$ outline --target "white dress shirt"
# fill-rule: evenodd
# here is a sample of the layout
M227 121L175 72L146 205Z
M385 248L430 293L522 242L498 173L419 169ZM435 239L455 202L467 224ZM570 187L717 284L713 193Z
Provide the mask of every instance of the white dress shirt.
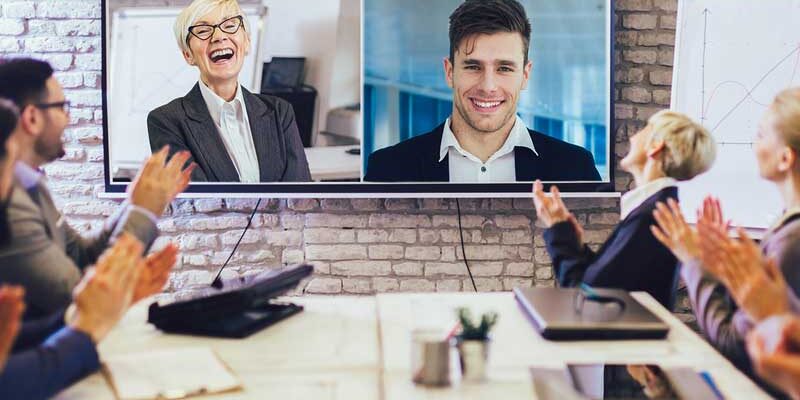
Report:
M624 194L621 198L621 210L620 219L623 220L634 210L640 206L644 201L658 192L668 187L677 186L677 180L669 177L662 177L654 180L640 187L638 187Z
M525 147L530 149L538 156L527 128L522 120L518 116L504 144L484 163L477 157L461 147L450 127L451 119L447 119L444 126L442 140L440 146L440 163L447 155L449 166L449 182L469 183L508 182L516 182L516 175L514 147Z
M225 146L227 152L233 162L241 182L255 183L260 182L260 170L247 112L243 97L241 88L237 86L237 93L232 101L227 102L211 90L204 82L200 81L200 90L212 118Z

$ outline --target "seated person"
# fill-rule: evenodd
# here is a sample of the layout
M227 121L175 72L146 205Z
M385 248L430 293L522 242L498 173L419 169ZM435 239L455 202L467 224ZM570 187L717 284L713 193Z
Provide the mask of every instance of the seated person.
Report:
M800 400L800 318L795 314L789 315L775 316L761 323L747 338L747 348L756 372L760 377L779 389L793 400ZM769 342L773 346L766 346Z
M741 301L737 301L738 306L728 301L727 295L733 293L725 289L725 284L712 274L710 267L701 257L700 247L709 237L712 227L721 232L717 237L726 237L727 227L718 200L707 198L703 204L698 224L705 229L703 237L685 222L678 206L674 204L669 207L661 205L655 216L659 226L653 230L658 239L673 252L682 264L680 275L686 284L690 300L699 325L707 339L725 356L741 370L751 374L751 368L744 344L745 337L755 323L768 316L784 312L789 300L782 302L771 300L759 306L760 311L743 311ZM783 90L770 105L761 122L753 145L760 175L775 184L783 199L786 212L766 234L759 246L766 257L774 260L782 280L786 281L793 296L800 295L800 191L800 157L800 88ZM745 276L756 272L749 270Z
M150 144L153 153L169 144L171 152L188 151L191 159L199 166L192 174L192 181L225 182L303 182L311 180L308 164L291 105L276 97L251 93L239 84L239 74L251 46L247 19L236 0L195 0L179 14L174 27L177 42L187 63L197 67L200 73L199 82L185 95L151 111L147 119Z
M583 230L560 198L557 187L553 186L551 190L552 197L547 198L539 181L534 184L534 201L538 218L545 226L544 237L558 283L566 287L586 283L592 286L624 289L628 291L646 291L668 309L672 309L677 282L677 261L670 251L659 243L649 229L655 221L652 214L657 202L674 201L678 198L677 182L690 179L710 168L716 156L715 141L705 129L682 114L665 110L652 116L645 127L629 139L630 147L628 154L620 162L621 167L633 176L635 187L621 198L621 221L596 253L583 242Z
M25 287L26 318L44 317L66 307L72 299L72 290L79 281L85 267L94 263L100 255L121 232L130 232L148 248L158 235L157 220L171 201L187 187L192 166L182 170L183 165L189 157L188 153L179 153L167 164L167 148L149 158L128 191L128 199L115 215L108 218L100 232L89 238L83 237L68 224L57 208L47 188L41 167L63 156L65 152L62 138L64 129L69 124L69 105L49 63L32 59L20 58L0 62L0 96L12 100L18 111L19 119L12 131L1 131L3 143L11 136L18 158L12 171L13 181L6 213L8 232L5 243L0 244L0 281Z
M444 73L448 86L453 89L453 109L450 118L431 132L411 138L393 146L375 151L370 155L365 180L380 182L504 182L544 180L549 181L597 181L601 180L591 153L582 148L529 129L516 114L520 93L527 85L532 67L528 54L531 32L530 23L521 4L515 0L466 0L450 15L450 56L444 60Z

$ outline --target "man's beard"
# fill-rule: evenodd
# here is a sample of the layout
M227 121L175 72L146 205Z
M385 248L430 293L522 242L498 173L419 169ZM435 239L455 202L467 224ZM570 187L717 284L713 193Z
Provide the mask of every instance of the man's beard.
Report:
M65 151L63 142L60 139L57 144L51 144L45 143L41 138L34 143L34 149L35 153L48 162L54 161L61 158L65 156Z
M455 103L457 112L460 114L461 118L473 131L485 134L489 134L494 133L498 131L504 127L515 114L514 112L508 114L503 116L503 118L498 125L488 128L482 128L471 118L469 113L462 102Z

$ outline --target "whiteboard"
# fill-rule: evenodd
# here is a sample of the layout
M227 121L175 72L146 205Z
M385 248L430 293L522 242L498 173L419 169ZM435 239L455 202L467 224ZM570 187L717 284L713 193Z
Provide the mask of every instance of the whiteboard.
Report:
M151 153L147 131L146 118L150 111L188 93L199 79L199 72L197 68L186 63L174 38L173 25L181 9L172 7L138 8L121 8L114 12L108 38L106 52L110 55L107 67L108 87L106 94L108 109L108 131L105 136L109 142L109 166L113 175L117 167L127 167L138 166ZM262 67L261 58L262 34L267 13L265 7L241 7L250 22L251 51L246 57L240 76L240 83L249 90L259 93Z
M776 94L784 88L800 85L800 0L771 0L767 1L729 0L693 0L679 2L672 90L672 110L683 112L704 124L716 139L718 154L716 161L710 172L680 185L680 196L684 213L694 223L695 211L708 193L720 197L726 217L732 219L734 224L752 228L767 228L781 215L782 203L775 185L760 178L752 144L760 119Z

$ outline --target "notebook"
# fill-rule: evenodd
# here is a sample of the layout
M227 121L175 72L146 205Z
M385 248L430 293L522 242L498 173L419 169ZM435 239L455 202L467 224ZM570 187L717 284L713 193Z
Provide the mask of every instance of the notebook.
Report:
M117 397L121 400L145 400L166 398L173 399L189 397L194 395L218 393L242 388L239 380L217 356L212 349L204 347L192 347L132 353L103 358L103 371L113 387Z

